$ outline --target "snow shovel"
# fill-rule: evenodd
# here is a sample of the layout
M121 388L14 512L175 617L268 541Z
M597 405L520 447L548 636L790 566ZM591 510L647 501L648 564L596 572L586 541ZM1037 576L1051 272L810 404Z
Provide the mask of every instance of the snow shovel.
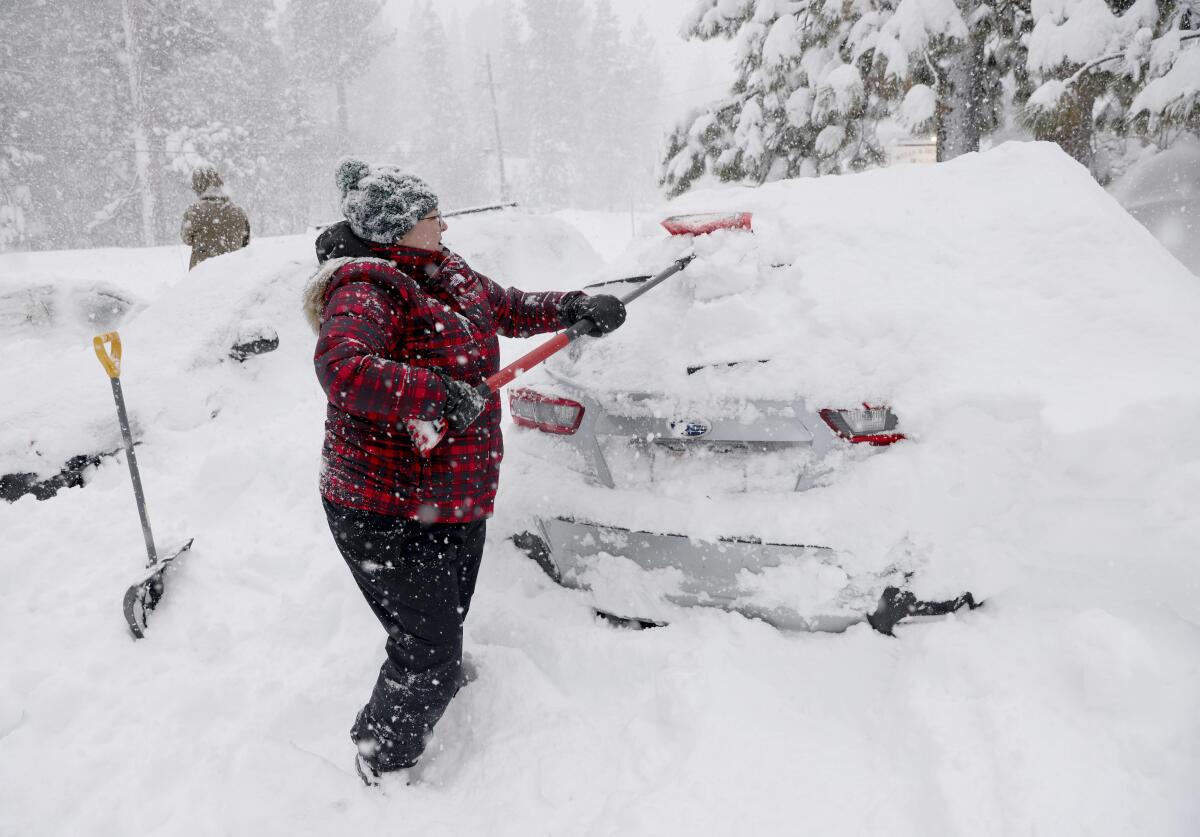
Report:
M148 560L146 568L125 593L123 607L126 620L135 639L143 638L149 612L154 609L163 593L164 573L176 560L190 549L194 539L189 539L160 559L157 554L149 520L134 449L134 444L125 406L120 380L122 349L119 333L115 331L95 336L93 340L95 352L110 379L144 538Z
M476 391L485 399L526 371L533 368L592 330L596 325L589 319L582 319L554 336L517 360L498 371L476 387ZM663 227L672 235L697 235L706 234L722 229L751 229L751 212L735 213L712 213L672 216L662 222ZM409 419L406 426L420 455L426 458L448 433L444 419L430 420ZM696 257L693 253L683 257L624 296L619 300L626 305L685 268Z

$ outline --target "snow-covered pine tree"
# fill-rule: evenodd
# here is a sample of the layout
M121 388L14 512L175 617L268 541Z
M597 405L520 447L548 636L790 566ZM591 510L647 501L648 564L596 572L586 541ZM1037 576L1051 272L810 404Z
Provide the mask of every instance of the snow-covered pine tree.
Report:
M1120 89L1125 98L1133 94L1125 115L1135 131L1155 143L1160 149L1165 148L1185 133L1200 137L1200 0L1182 0L1178 2L1161 4L1159 18L1145 50L1139 57L1140 72L1135 76L1143 82L1135 87ZM1134 74L1126 74L1126 79L1132 79Z
M965 37L943 52L925 76L933 81L933 99L937 102L934 122L937 136L939 160L948 160L967 152L979 151L982 139L1006 123L1017 91L1025 88L1024 75L1024 51L1021 40L1027 33L1029 24L1028 3L1015 0L955 0L966 29Z
M953 0L699 0L684 25L687 36L704 40L720 37L736 39L736 78L729 95L678 127L670 137L661 182L670 194L679 194L706 173L727 180L756 182L786 177L844 172L882 163L889 141L910 131L926 131L937 124L939 88L947 74L941 65L967 41L968 29ZM972 95L964 87L962 99Z
M685 36L702 40L720 38L736 40L736 76L730 94L677 126L669 137L661 183L670 194L680 194L707 173L724 180L764 181L772 170L782 169L778 176L800 175L806 162L815 157L814 140L809 106L791 96L800 89L812 90L801 82L797 38L799 18L789 7L804 5L805 28L819 40L835 40L839 28L836 20L819 18L817 3L792 4L782 13L775 3L760 8L754 0L698 0L684 23ZM789 102L795 105L792 117L785 108Z
M1131 130L1140 138L1164 149L1183 132L1200 132L1200 3L1195 0L1114 0L1044 0L1033 5L1033 29L1028 41L1027 69L1038 86L1026 103L1025 117L1038 138L1054 140L1104 182L1120 172L1122 138Z

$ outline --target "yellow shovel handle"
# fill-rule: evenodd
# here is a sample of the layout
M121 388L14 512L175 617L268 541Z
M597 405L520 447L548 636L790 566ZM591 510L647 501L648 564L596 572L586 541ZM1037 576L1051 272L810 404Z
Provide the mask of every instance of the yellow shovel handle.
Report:
M117 330L94 336L93 341L96 354L107 373L109 377L114 379L119 378L122 353L121 341ZM105 344L111 344L111 349L106 351Z

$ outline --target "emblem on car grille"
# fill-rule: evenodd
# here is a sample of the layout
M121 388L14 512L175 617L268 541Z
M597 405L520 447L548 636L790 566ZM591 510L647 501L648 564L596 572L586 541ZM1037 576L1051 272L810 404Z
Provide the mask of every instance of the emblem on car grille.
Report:
M669 422L669 427L672 435L679 438L697 438L705 435L712 429L712 425L707 421L699 419L677 419Z

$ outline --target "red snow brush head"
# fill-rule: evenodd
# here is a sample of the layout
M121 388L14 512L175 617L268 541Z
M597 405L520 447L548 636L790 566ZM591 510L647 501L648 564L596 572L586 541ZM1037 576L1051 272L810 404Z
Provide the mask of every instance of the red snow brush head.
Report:
M737 213L705 213L671 216L661 222L663 227L672 235L699 235L706 234L722 229L743 229L751 232L751 213L747 212Z

